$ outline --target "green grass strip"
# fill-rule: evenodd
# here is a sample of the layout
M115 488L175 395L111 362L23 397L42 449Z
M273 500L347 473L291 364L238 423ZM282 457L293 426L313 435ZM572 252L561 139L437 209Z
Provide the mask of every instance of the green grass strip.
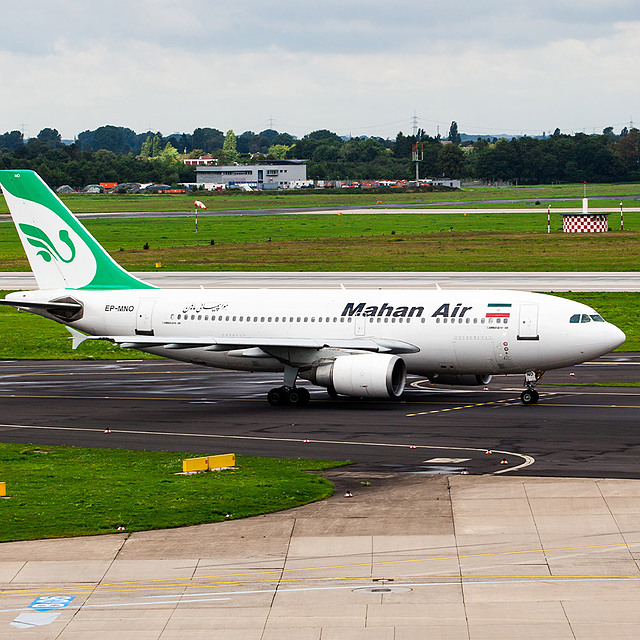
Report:
M6 482L9 499L0 499L0 542L114 533L123 525L127 532L193 525L247 517L286 509L329 497L334 492L331 483L320 476L308 473L346 464L342 462L295 459L275 459L237 456L237 469L191 475L176 475L182 468L182 458L203 456L199 454L25 445L0 443L0 481Z

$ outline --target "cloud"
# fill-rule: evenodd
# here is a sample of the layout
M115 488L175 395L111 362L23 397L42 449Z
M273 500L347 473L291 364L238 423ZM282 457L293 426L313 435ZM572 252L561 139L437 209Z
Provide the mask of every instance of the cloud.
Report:
M541 0L537 3L457 0L447 4L398 0L393 5L376 0L341 3L331 0L313 6L293 0L279 0L269 6L255 0L238 0L233 6L214 0L112 0L97 14L96 5L76 0L60 0L53 4L35 0L7 8L4 22L11 25L0 43L0 67L6 99L0 102L0 131L13 129L26 121L33 136L44 126L56 127L67 137L104 124L118 124L139 130L189 131L198 126L262 131L272 115L278 128L299 135L324 126L345 133L393 136L399 129L410 130L409 118L415 109L429 133L456 118L462 131L487 132L531 131L613 125L626 120L640 93L631 81L640 52L640 7L627 0Z

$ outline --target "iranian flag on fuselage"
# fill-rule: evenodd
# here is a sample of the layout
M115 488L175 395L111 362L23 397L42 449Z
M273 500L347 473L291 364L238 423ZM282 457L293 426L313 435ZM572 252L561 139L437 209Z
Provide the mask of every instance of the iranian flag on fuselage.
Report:
M511 309L511 303L488 303L487 307L486 318L509 318Z

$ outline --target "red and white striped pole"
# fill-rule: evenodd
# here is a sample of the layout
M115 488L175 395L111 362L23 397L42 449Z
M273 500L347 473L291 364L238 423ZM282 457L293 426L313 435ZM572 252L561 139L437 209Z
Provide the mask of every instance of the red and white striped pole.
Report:
M548 226L547 231L549 235L550 233L550 212L551 208L549 204L548 206Z
M625 230L624 229L623 216L623 204L621 200L620 205L620 211L621 227L621 231Z

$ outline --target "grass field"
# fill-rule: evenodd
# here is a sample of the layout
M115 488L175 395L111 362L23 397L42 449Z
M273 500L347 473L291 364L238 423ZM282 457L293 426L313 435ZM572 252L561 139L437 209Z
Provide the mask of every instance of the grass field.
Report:
M454 201L526 199L533 201L549 198L570 198L577 207L583 193L583 184L542 185L502 188L474 186L466 187L463 191L440 192L408 192L397 190L386 190L379 192L355 192L345 189L327 192L306 190L285 192L257 192L249 193L238 191L212 192L198 192L197 197L211 209L222 210L267 208L352 206L372 206L379 202L385 205L395 204L445 203ZM193 209L194 195L125 194L68 194L61 197L73 212L84 213L138 211L187 211ZM607 196L640 195L640 184L588 184L588 196ZM8 213L3 197L0 201L0 213ZM612 200L616 207L619 201Z
M546 234L547 214L489 213L479 212L467 214L409 214L262 216L236 216L216 218L200 218L197 235L191 218L178 218L86 220L86 226L121 265L132 270L154 270L158 261L164 270L409 271L452 270L522 271L637 270L640 263L640 213L627 213L624 233L619 232L619 220L612 220L612 232L605 234L565 234L561 232L561 216L552 216L552 234ZM0 223L0 271L30 270L13 224ZM150 250L142 249L147 242Z
M175 474L182 471L182 458L204 455L197 454L42 446L0 443L0 480L7 483L7 499L0 499L0 542L113 533L121 526L128 532L199 524L246 517L290 508L328 497L333 493L332 485L320 476L306 473L307 470L323 470L347 463L298 459L274 459L237 456L235 470L185 476Z
M0 360L21 359L48 360L54 359L95 360L157 358L131 349L123 349L110 343L101 341L85 341L76 351L72 350L67 330L60 324L29 313L2 306L0 310ZM620 327L627 334L627 342L618 350L631 351L640 351L640 324L636 321L640 314L640 293L574 293L555 294L590 305L601 312L605 318ZM8 291L0 291L0 297L4 297Z

